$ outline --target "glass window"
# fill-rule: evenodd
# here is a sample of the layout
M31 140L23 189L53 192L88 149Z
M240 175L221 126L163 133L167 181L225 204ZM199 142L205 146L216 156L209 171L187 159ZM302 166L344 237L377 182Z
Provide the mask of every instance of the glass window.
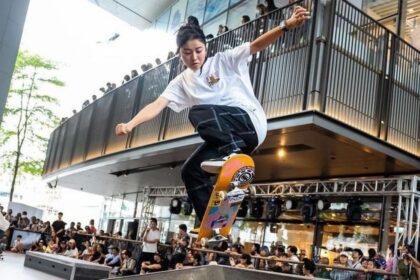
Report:
M230 0L230 6L232 6L236 4L242 0ZM247 2L246 0L245 2Z
M243 15L248 15L251 19L252 21L255 17L256 5L258 4L258 0L249 0L251 1L246 1L242 3L233 9L230 9L229 11L227 25L229 29L233 29L241 25L241 19Z
M189 0L187 7L187 12L186 17L190 16L194 16L198 19L200 24L204 23L203 22L205 6L205 1L199 0Z
M228 8L229 1L212 0L208 0L207 3L205 14L205 20L203 21L207 21L209 20L223 11Z
M362 225L349 226L347 225L324 225L323 230L322 245L323 249L321 251L321 257L327 257L330 261L330 263L333 263L333 259L339 255L337 254L346 248L360 248L366 256L369 249L372 248L376 250L378 249L379 233L379 228L377 227Z
M408 0L407 5L406 17L406 21L403 23L404 27L402 37L411 44L419 50L420 50L420 8L413 8L413 7L418 0Z
M109 218L110 217L120 217L121 211L122 202L123 202L122 196L114 196L112 199L110 210Z
M292 245L297 246L299 254L304 254L309 257L312 251L312 247L314 235L314 227L312 224L308 225L304 224L277 223L276 223L268 224L265 231L264 245L270 247L274 245L282 245L286 247Z
M165 31L167 30L169 20L170 12L172 10L168 9L165 13L160 16L155 23L155 28L160 30Z
M129 194L125 195L124 199L121 206L121 217L133 217L134 215L135 206L137 194L135 193L133 194Z
M227 13L223 13L223 14L217 17L209 22L203 26L203 30L205 35L213 34L213 35L215 38L218 32L218 27L220 24L225 25L226 23Z
M389 29L394 32L396 32L396 22L398 11L398 0L384 0L380 1L372 0L365 0L363 3L363 10L369 15L375 19L379 21Z
M261 222L247 221L241 220L237 220L233 226L231 233L234 240L240 239L240 242L245 245L245 250L250 252L253 243L262 243L263 238L265 223Z
M184 23L185 18L185 14L187 2L187 0L181 0L176 3L176 4L172 6L171 10L171 14L169 23L168 32L172 34L173 33Z

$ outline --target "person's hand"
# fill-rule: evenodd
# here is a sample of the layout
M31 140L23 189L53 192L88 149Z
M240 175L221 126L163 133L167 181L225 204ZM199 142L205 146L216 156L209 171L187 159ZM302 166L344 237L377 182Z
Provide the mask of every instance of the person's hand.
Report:
M132 131L132 128L126 123L121 123L117 125L115 129L115 132L117 136L126 135Z
M290 29L292 29L298 27L304 23L307 19L310 19L310 13L304 8L300 6L296 6L293 11L293 12L292 16L288 19L287 19L285 23L287 28Z

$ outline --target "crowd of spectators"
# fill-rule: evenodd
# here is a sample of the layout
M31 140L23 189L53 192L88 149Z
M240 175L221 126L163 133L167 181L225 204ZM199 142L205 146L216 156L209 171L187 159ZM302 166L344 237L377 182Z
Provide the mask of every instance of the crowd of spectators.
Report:
M164 244L160 244L161 236L157 219L151 217L148 227L139 235L141 250L137 252L117 242L110 243L106 240L123 240L121 232L112 235L96 229L94 220L90 220L89 224L82 228L81 223L71 222L68 226L63 220L63 214L58 212L58 218L51 224L34 217L28 218L25 211L15 214L10 209L0 215L0 237L6 231L15 228L42 233L42 238L33 242L29 250L81 259L85 261L101 264L112 267L112 273L123 275L142 274L202 265L224 265L249 269L255 269L328 279L347 280L382 279L386 278L382 272L391 272L395 264L401 279L416 279L420 272L420 263L415 257L415 252L412 246L406 245L399 249L397 258L393 255L394 249L393 244L389 248L390 255L386 256L381 255L372 248L365 252L357 248L341 248L336 251L336 257L331 264L327 257L317 257L313 260L308 257L305 250L292 245L286 247L279 243L274 243L269 247L254 243L249 251L238 241L233 241L229 239L218 243L210 251L193 241L185 224L179 225L178 231ZM24 253L22 235L17 235L15 239L11 241L10 252ZM78 235L88 237L81 241ZM7 229L3 228L5 223L9 224Z

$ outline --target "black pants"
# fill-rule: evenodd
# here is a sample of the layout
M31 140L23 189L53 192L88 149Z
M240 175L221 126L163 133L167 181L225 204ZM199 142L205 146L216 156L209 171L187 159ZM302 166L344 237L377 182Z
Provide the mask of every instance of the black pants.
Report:
M202 170L200 166L203 161L228 155L233 151L240 149L242 153L250 154L258 144L258 138L254 127L248 114L243 110L237 107L214 105L196 105L191 108L189 114L189 120L197 131L201 138L205 141L186 161L182 169L182 179L186 187L187 192L197 215L201 222L204 215L213 187L210 174Z

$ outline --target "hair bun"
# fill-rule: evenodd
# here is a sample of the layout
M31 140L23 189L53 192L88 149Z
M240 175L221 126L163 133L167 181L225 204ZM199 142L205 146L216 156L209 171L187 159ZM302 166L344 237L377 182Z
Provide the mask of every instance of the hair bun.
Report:
M195 27L199 27L201 30L198 19L197 18L193 16L189 16L187 19L187 25L193 26Z

